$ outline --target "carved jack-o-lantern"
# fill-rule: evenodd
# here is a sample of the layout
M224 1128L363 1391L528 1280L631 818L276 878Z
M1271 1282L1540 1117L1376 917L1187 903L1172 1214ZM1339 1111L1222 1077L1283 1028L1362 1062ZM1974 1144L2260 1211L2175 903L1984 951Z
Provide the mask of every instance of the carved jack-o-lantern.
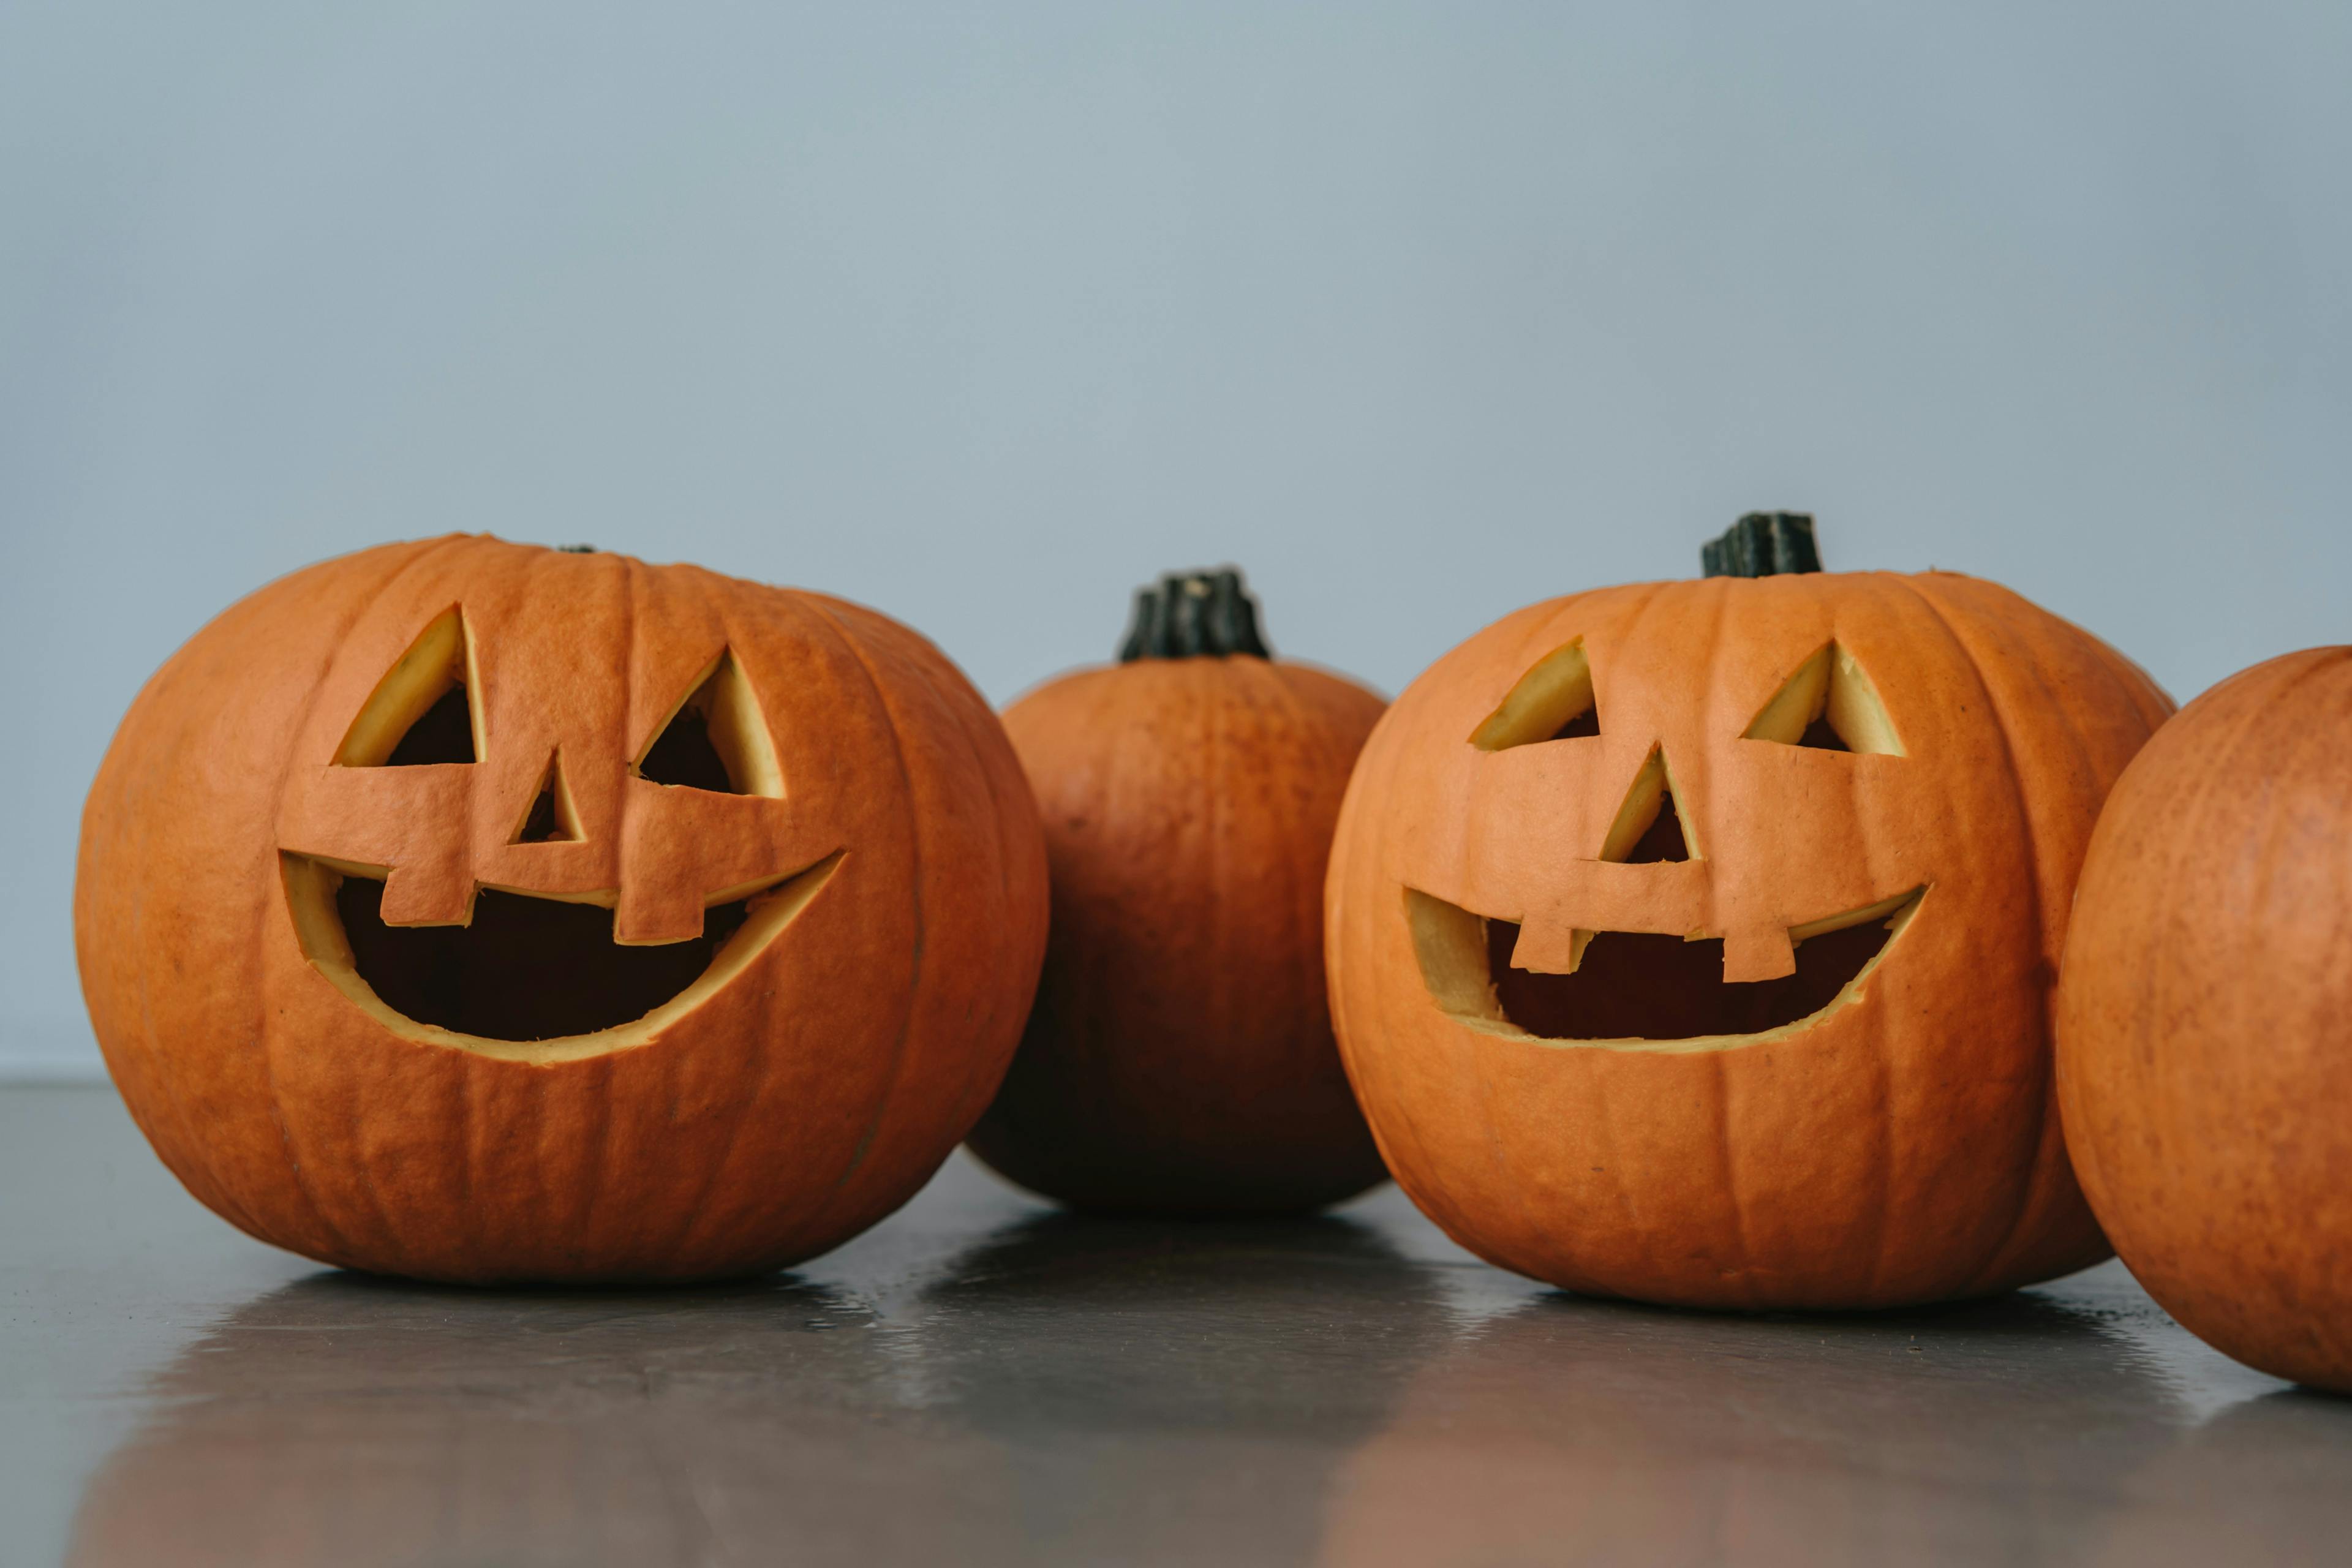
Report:
M1352 1080L1394 1177L1454 1237L1490 1259L1570 1288L1683 1304L1749 1307L1883 1305L1989 1291L2084 1266L2105 1251L2065 1162L2053 1096L2048 999L2083 847L2109 784L2170 706L2142 673L2102 643L1997 585L1948 573L1822 574L1808 572L1602 589L1528 607L1455 648L1400 697L1366 747L1342 814L1327 893L1327 954L1336 1028ZM1743 520L1753 536L1811 547L1808 519Z
M159 1153L203 1202L263 1239L341 1265L452 1279L691 1279L772 1268L837 1244L910 1196L985 1107L1015 1043L1043 952L1043 846L1020 768L985 702L928 642L869 610L685 568L461 537L365 551L284 578L223 614L168 662L133 704L100 770L85 815L75 916L85 991L115 1081Z

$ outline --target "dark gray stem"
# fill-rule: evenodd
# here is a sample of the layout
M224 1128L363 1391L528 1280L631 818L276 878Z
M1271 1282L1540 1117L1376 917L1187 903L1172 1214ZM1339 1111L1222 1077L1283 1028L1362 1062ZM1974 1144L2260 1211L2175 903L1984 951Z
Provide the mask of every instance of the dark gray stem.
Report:
M1822 569L1816 543L1814 520L1810 513L1779 511L1747 513L1720 537L1702 545L1704 575L1752 577L1788 574L1819 573Z
M1157 584L1137 589L1132 619L1117 656L1122 663L1150 658L1243 655L1271 658L1258 630L1256 604L1244 586L1240 571L1230 568L1164 574Z

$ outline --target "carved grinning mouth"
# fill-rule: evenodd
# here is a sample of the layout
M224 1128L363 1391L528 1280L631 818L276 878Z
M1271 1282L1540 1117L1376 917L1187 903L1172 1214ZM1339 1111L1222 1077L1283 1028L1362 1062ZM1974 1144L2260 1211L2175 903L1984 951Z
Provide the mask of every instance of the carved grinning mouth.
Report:
M1424 981L1442 1010L1474 1027L1570 1044L1631 1049L1688 1051L1730 1048L1793 1034L1859 998L1868 976L1916 911L1924 889L1791 930L1797 966L1791 974L1769 981L1732 983L1723 981L1723 941L1605 930L1591 936L1573 973L1538 973L1509 964L1520 928L1512 922L1483 917L1418 889L1406 889L1406 913Z
M380 918L383 872L281 851L282 871L298 938L309 962L379 1022L407 1037L519 1060L572 1060L646 1043L724 987L791 923L829 880L844 854L837 852L706 910L701 936L682 942L640 946L614 942L612 910L603 905L485 888L478 894L466 925L389 926Z
M394 926L382 918L386 867L281 849L281 869L297 938L308 961L380 1025L406 1038L536 1063L576 1059L642 1045L703 1004L745 969L829 882L845 850L800 868L730 888L705 908L701 933L686 941L637 944L614 940L616 889L558 894L478 885L462 922ZM472 628L460 603L433 618L375 687L336 750L330 769L465 767L487 753L483 714L473 704L481 681ZM632 777L687 795L783 797L783 773L759 701L732 648L721 647L660 721L628 767ZM579 843L587 838L558 747L548 755L539 788L509 844Z

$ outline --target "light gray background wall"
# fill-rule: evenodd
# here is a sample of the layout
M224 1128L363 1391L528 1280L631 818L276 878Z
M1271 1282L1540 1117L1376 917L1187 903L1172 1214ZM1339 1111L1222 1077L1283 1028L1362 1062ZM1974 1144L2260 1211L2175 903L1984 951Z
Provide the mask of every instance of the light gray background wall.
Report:
M0 1065L94 1069L74 974L68 906L79 800L118 716L152 668L236 595L306 562L383 539L466 528L598 545L849 594L927 630L997 700L1112 646L1131 585L1167 566L1238 560L1262 593L1276 646L1397 688L1462 636L1530 598L1612 581L1693 574L1698 540L1757 505L1815 509L1832 567L1958 567L1998 578L2120 644L2182 698L2268 654L2347 637L2352 451L2352 5L118 5L12 0L0 14L0 721L12 749L0 825Z

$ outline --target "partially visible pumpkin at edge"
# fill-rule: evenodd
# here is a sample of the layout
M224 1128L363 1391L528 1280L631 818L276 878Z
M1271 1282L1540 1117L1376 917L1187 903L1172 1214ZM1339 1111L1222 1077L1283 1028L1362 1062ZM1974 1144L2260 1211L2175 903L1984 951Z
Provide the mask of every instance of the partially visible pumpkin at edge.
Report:
M2244 671L2189 702L2124 773L2088 848L2060 985L2058 1079L2069 1144L2087 1196L2120 1256L2156 1300L2185 1326L2230 1355L2278 1376L2352 1393L2352 845L2344 798L2352 770L2352 648L2333 647L2290 654Z

